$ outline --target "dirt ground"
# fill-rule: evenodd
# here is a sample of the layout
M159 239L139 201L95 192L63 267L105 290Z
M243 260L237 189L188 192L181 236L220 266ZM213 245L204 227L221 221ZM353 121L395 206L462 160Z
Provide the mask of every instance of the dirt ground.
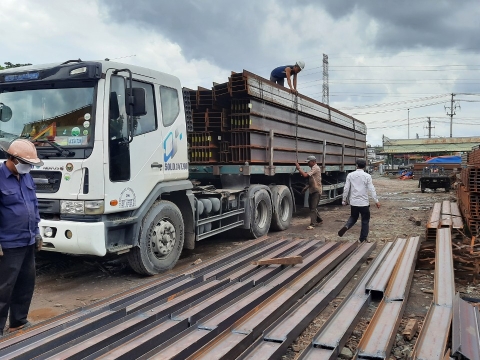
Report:
M60 254L41 252L37 259L37 282L29 318L31 322L36 323L150 282L155 278L139 276L129 269L125 259L121 257L101 258L68 256ZM444 200L454 200L454 193L430 192L421 193L415 180L400 180L374 176L374 182L382 207L378 209L372 206L369 239L378 243L370 258L374 257L381 249L386 241L391 240L398 236L419 235L423 240L425 233L425 224L432 203ZM306 230L308 222L306 210L299 211L292 221L292 225L287 231L270 233L268 236L282 238L316 238L320 240L357 240L361 229L359 223L348 231L342 239L338 238L337 232L343 225L349 214L349 207L330 205L321 208L323 223L314 230ZM433 279L433 270L415 270L413 281L407 305L392 353L391 359L404 359L415 344L416 338L409 342L403 340L401 334L408 319L415 318L422 322L432 301ZM193 252L183 254L177 265L172 271L179 271L189 266L198 259L205 260L243 245L243 239L224 236L200 242ZM316 318L289 349L284 359L295 359L299 352L306 347L320 327L340 303L365 270L367 264L364 264L335 300ZM372 302L367 312L355 329L351 338L343 352L342 358L350 358L356 347L379 302ZM474 297L479 297L479 291L471 284L458 285L456 290ZM422 221L421 226L417 226L408 219L412 216Z

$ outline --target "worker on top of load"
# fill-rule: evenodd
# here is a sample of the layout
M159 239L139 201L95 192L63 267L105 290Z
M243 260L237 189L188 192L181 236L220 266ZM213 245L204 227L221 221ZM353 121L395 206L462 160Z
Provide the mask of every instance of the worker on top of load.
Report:
M292 93L296 94L298 93L297 88L297 75L300 71L304 69L306 63L302 61L296 61L295 65L291 65L281 66L276 68L271 72L270 81L274 82L284 87L284 81L286 77L288 85ZM293 87L292 84L291 77L293 74Z
M312 230L315 226L323 221L320 216L317 209L320 198L322 191L321 170L319 166L317 165L315 156L312 155L307 157L308 166L312 169L307 172L303 171L298 163L295 164L297 169L302 176L308 178L308 184L303 190L304 193L307 189L309 192L310 225L307 228L307 230Z

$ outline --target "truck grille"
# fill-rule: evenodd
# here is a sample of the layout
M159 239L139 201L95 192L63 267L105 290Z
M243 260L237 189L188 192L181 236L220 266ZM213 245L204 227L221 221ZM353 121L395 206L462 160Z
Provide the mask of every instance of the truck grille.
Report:
M36 193L56 193L59 189L62 177L62 172L33 170L34 171L30 171L36 186Z

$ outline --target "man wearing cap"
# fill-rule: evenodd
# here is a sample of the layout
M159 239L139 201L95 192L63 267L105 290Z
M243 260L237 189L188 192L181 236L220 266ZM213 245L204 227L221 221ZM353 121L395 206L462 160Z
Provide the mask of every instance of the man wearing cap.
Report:
M304 61L296 61L295 65L291 65L281 66L276 68L271 72L270 81L274 82L284 87L284 81L286 77L287 82L291 92L295 94L298 94L297 87L297 75L300 71L304 69L305 65ZM293 86L290 78L293 74Z
M317 165L315 156L312 155L307 157L308 166L312 169L307 172L303 171L298 163L295 164L297 169L302 176L308 178L309 184L303 191L309 190L309 201L310 217L311 221L307 229L310 230L314 229L315 225L323 221L319 215L317 208L322 190L321 173L321 168Z
M361 230L358 242L361 243L367 240L369 231L370 210L369 199L369 191L377 207L380 208L380 204L377 197L375 189L373 185L371 176L364 171L367 162L363 159L356 159L357 170L348 174L346 180L343 196L342 204L345 205L349 203L351 207L351 214L344 227L338 231L338 234L341 238L349 228L350 229L357 221L361 214Z
M8 149L1 147L7 156L7 160L0 166L0 245L2 250L0 254L0 334L3 334L9 312L9 326L8 333L21 329L28 325L27 317L34 290L35 280L35 261L34 252L41 249L42 243L38 225L40 220L38 205L33 179L29 173L33 165L44 165L38 157L34 144L26 139L17 139L11 143Z

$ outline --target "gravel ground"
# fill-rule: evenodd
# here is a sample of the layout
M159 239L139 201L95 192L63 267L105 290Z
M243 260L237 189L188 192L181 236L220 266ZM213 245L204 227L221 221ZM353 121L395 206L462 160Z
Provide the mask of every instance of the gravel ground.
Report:
M30 314L30 321L36 323L150 282L156 278L143 278L130 270L124 258L114 257L104 259L92 257L79 257L43 252L37 257L37 283ZM425 223L432 203L444 200L454 200L454 193L430 192L421 193L417 181L411 180L404 181L374 176L374 183L382 205L380 209L372 206L369 239L377 242L376 248L369 259L359 270L339 295L308 327L292 345L283 358L294 360L299 352L306 347L320 327L341 302L360 277L373 257L380 251L386 241L391 240L398 236L419 235L423 240L425 232ZM309 222L306 209L297 213L292 221L292 225L287 231L270 233L270 237L287 238L315 238L321 240L357 240L360 230L360 224L356 225L346 233L342 239L338 238L337 233L349 216L349 208L336 205L329 205L321 208L324 221L322 225L313 230L305 230ZM416 337L410 341L404 341L401 334L408 319L415 318L422 322L432 300L433 280L433 270L416 270L406 308L392 353L391 359L403 359L414 346ZM243 245L243 239L229 235L201 241L193 252L184 253L173 271L180 271L198 259L205 260ZM350 358L375 311L378 303L373 301L353 333L344 350L343 358ZM479 290L471 284L457 284L457 290L474 297L480 297ZM416 226L413 222L408 220L411 215L422 221L421 226Z

